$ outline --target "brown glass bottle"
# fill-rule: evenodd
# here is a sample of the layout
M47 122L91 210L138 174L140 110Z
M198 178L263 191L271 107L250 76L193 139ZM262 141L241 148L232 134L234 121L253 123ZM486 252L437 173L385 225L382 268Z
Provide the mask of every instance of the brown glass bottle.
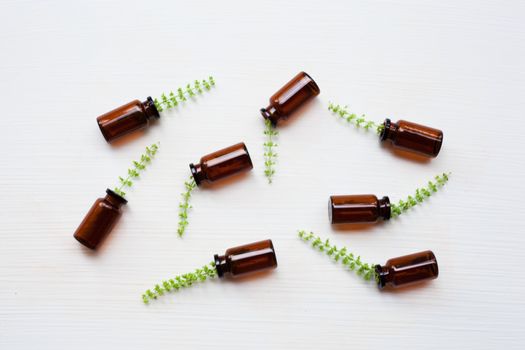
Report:
M217 273L219 277L223 277L225 274L229 274L233 277L269 269L277 268L277 262L274 248L271 239L257 242L232 248L227 249L224 255L215 254L214 257Z
M384 266L378 265L375 266L375 270L377 275L378 288L391 287L398 287L408 285L414 283L437 278L439 272L436 258L431 250L421 252L395 258L388 260Z
M381 199L379 199L374 195L365 194L367 195L348 195L330 196L328 206L329 219L332 224L361 223L372 223L376 222L380 219L386 220L390 219L391 214L391 210L389 198L385 196Z
M235 174L241 172L251 170L253 166L251 159L245 144L242 142L204 156L200 160L199 164L194 164L192 163L189 165L194 178L197 185L201 185L202 181L212 183L218 180Z
M319 94L320 90L318 86L312 78L306 72L300 72L290 81L272 96L270 98L270 104L267 108L263 108L260 110L263 117L271 121L274 126L276 125L279 120L285 120L297 109L306 102Z
M103 198L98 198L84 218L74 234L74 238L87 247L91 249L95 249L111 231L121 215L121 206L127 203L127 200L108 188L106 191L107 195Z
M436 157L438 154L441 148L443 140L443 131L403 120L400 120L396 123L391 122L390 119L386 119L383 125L384 127L380 135L381 141L390 140L394 146L414 152L429 157Z
M98 117L97 120L98 124L103 135L107 142L112 142L121 137L130 133L147 127L151 118L160 118L159 113L151 97L148 97L146 101L142 102L135 100L113 110Z

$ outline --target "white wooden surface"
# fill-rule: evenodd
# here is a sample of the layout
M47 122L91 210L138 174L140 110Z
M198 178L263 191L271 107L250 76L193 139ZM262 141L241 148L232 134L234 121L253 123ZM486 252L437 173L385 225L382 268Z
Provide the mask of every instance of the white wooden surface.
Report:
M521 1L234 1L136 2L8 1L0 1L0 95L2 99L2 157L0 179L0 349L158 349L171 348L262 349L443 348L523 348L525 312L523 267L524 225L524 162L525 4ZM435 251L440 265L440 278L429 284L393 293L383 293L300 242L295 235L299 228L311 230L339 245L346 245L371 262L384 263L388 258L426 249ZM199 285L144 307L139 295L159 280L194 269L229 247L272 237L280 262L276 272L242 281L215 281ZM163 114L160 123L132 141L113 148L103 141L94 117L132 99L154 95L213 73L218 85L212 92L177 111ZM441 171L452 171L451 183L427 203L390 223L359 230L334 230L327 222L326 204L329 194L374 193L400 199ZM444 129L445 137L441 156L425 164L398 157L379 146L375 138L338 121L327 110L328 101L351 105L352 109L380 122L385 117L404 118ZM78 244L71 236L94 200L122 174L148 143L161 141L158 157L129 194L124 216L98 254L92 254ZM178 197L189 174L188 164L208 152L244 140L257 167L245 178L195 194L187 236L181 240L176 235ZM321 95L280 131L279 161L274 185L268 186L263 175L261 107L265 106L270 95L301 69L311 74L321 87Z

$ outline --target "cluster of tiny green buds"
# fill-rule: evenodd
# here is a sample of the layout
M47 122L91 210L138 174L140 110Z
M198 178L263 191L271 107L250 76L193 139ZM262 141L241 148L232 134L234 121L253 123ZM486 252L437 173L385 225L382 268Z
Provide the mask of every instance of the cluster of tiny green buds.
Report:
M268 180L268 183L272 183L272 179L275 172L274 166L276 163L277 154L273 148L278 146L274 139L278 134L278 132L272 124L270 120L265 120L265 126L264 135L266 136L266 140L263 145L264 145L265 168L264 173Z
M443 174L435 176L435 181L429 181L426 187L418 188L413 196L409 195L406 200L399 200L398 203L391 203L391 213L392 217L396 217L403 213L407 211L411 208L422 202L436 192L449 180L450 173L443 173Z
M347 106L342 107L342 106L334 104L330 102L328 108L331 111L336 114L341 118L345 120L349 123L354 124L355 126L364 128L365 130L374 129L379 135L382 131L385 125L379 124L373 121L367 121L364 114L359 117L354 113L350 113Z
M139 177L141 171L145 169L147 165L156 154L160 143L158 142L153 144L145 149L145 153L140 156L140 161L133 161L133 167L128 169L128 173L126 178L120 176L119 179L120 186L114 188L114 192L123 197L127 194L122 189L126 187L131 187L133 184L133 179Z
M182 288L191 286L197 282L202 282L210 278L217 276L217 271L215 267L215 263L212 262L192 272L177 276L171 279L162 281L160 284L156 284L153 289L149 289L142 295L142 299L145 304L148 304L151 300L156 299L166 293L177 291Z
M187 84L185 88L178 88L175 92L171 90L168 94L164 93L159 98L155 98L154 101L155 106L159 112L178 106L180 103L188 100L188 98L192 98L198 94L202 94L206 90L210 90L212 86L215 86L214 78L211 76L207 79L201 81L195 80L193 84Z
M179 237L182 237L188 224L188 210L193 207L189 204L192 192L197 186L193 176L190 176L189 180L184 182L185 188L185 192L181 193L182 201L179 205L179 221L177 230Z
M346 247L339 249L334 245L330 244L329 239L323 240L312 232L307 233L305 230L299 230L298 235L304 242L310 242L313 247L333 258L336 262L341 261L342 264L351 270L356 272L360 276L361 276L366 280L377 279L376 273L374 268L375 264L362 263L360 256L355 257L353 253L349 252Z

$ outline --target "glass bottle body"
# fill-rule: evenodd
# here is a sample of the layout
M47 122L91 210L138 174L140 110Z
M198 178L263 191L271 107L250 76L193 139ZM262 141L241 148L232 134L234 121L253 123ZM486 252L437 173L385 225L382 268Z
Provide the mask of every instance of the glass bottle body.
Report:
M431 157L435 157L439 154L443 140L443 132L440 130L414 123L403 120L400 120L396 123L391 122L390 119L386 119L384 123L384 127L381 133L380 137L382 141L390 140L394 146L426 156Z
M135 100L128 103L98 117L97 122L103 135L107 142L112 142L123 136L133 132L147 127L151 118L160 118L159 112L157 110L151 97L148 97L146 101L142 102Z
M431 250L421 252L394 258L388 260L384 266L376 265L375 269L377 276L377 280L379 288L390 287L394 288L437 278L439 273L437 261L435 256Z
M361 223L374 223L381 219L386 220L390 219L391 213L390 202L388 197L384 197L379 200L375 195L369 194L363 195L346 195L330 196L328 206L329 219L332 224Z
M199 164L190 164L191 171L197 185L199 185L203 182L207 182L212 183L220 179L245 171L251 170L253 166L249 153L245 144L242 142L204 156L200 160Z
M111 231L122 214L121 210L121 206L127 203L127 200L107 188L106 193L108 194L103 198L98 198L92 206L77 229L74 234L75 239L85 246L91 249L96 249L104 239Z
M319 94L320 90L318 86L312 78L306 72L300 72L291 80L273 95L270 98L270 103L268 107L261 109L261 113L264 118L270 120L274 126L276 125L279 120L285 120L297 109L306 102Z
M214 257L216 269L219 277L223 277L225 274L229 274L234 277L265 270L272 269L277 267L277 262L274 248L271 239L257 242L232 248L227 249L224 255L220 256L216 254Z

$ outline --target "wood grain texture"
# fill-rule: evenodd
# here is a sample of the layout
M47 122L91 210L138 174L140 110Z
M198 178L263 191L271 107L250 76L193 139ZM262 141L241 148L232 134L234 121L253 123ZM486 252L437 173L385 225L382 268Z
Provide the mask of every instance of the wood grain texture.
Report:
M246 349L436 348L521 349L525 316L523 267L525 171L523 131L525 72L525 4L521 1L265 1L130 2L0 1L0 95L3 99L0 216L0 349L104 349L185 348ZM394 293L383 293L304 245L295 236L302 227L356 251L368 261L384 263L388 258L426 249L434 250L440 265L440 277L430 284ZM166 297L147 307L141 303L140 294L159 280L197 268L227 247L272 237L280 266L274 273L243 281L212 281ZM94 117L130 100L154 95L211 73L218 83L214 91L174 112L164 113L160 122L132 142L112 147L103 142ZM330 194L375 193L399 200L442 170L454 173L448 185L425 204L390 223L363 230L334 230L327 222L326 203ZM327 111L328 101L345 104L375 120L404 118L445 130L444 146L438 158L428 163L409 161L379 146L375 138L342 123ZM129 203L122 219L97 255L86 251L71 236L94 200L105 192L146 145L161 141L158 157L128 194ZM253 172L241 180L206 191L196 191L186 238L179 239L176 233L179 196L189 172L187 164L209 152L240 141L247 143L255 165ZM266 185L262 164L263 122L257 109L266 106L268 97L300 70L308 71L320 86L322 94L280 130L277 171L273 186Z

